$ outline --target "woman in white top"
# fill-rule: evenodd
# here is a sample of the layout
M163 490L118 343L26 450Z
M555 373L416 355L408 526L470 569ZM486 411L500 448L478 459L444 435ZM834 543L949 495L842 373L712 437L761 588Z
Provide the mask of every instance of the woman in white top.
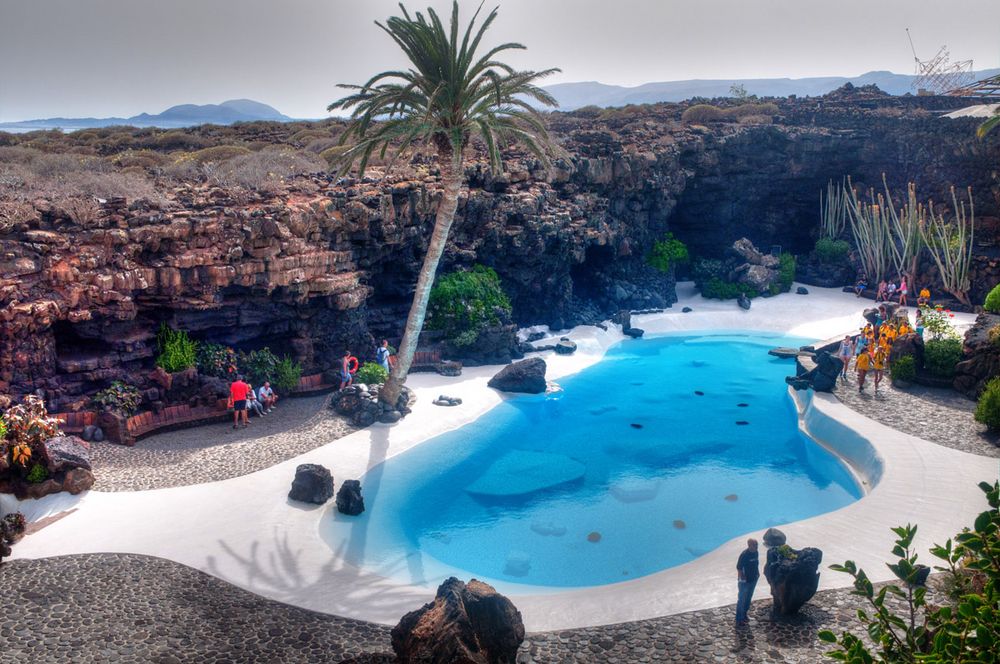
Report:
M854 344L850 335L847 335L841 343L837 352L837 357L843 362L843 368L841 373L843 380L847 380L848 376L848 372L851 360L854 354Z

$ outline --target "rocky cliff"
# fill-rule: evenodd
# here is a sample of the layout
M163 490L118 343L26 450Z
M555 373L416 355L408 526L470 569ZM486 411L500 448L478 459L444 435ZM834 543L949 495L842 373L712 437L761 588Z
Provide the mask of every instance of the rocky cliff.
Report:
M291 354L310 372L328 369L346 346L365 358L379 336L398 339L432 223L439 188L436 169L417 161L399 175L342 181L323 174L296 177L272 193L238 192L197 182L171 188L161 203L112 199L91 216L78 215L46 201L32 202L33 212L0 231L0 394L43 390L55 412L82 407L88 395L119 378L149 390L156 331L161 321L188 331L197 339ZM974 140L974 122L943 120L918 102L889 99L863 104L831 100L785 100L773 124L690 126L678 122L683 106L666 104L628 109L598 117L591 113L553 114L552 127L569 156L547 171L531 159L513 155L506 173L495 177L476 159L467 164L469 190L462 198L443 269L481 263L495 267L511 297L517 322L563 327L595 319L619 308L665 306L674 300L672 277L649 269L642 260L654 240L670 228L699 255L713 256L743 235L762 248L777 244L796 252L808 252L816 236L818 194L828 181L850 173L858 185L879 184L883 170L894 187L915 179L924 195L940 200L947 185L974 186L981 247L974 298L1000 278L994 257L1000 188L996 173L997 143Z

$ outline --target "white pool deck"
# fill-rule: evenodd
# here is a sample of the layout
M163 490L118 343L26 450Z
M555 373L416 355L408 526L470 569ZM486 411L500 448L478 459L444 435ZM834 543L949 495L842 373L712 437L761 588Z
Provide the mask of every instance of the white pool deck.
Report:
M399 559L396 570L363 571L343 561L342 551L365 546L365 521L361 519L347 541L331 541L327 524L334 504L313 507L290 502L286 497L297 464L318 463L330 468L336 481L362 477L367 470L429 438L475 420L506 397L485 385L499 367L467 368L459 379L419 373L408 381L419 397L412 414L401 424L363 429L301 456L247 476L193 486L128 493L89 492L79 497L61 495L19 504L30 521L74 507L75 511L16 544L13 558L34 558L98 552L128 552L170 559L208 573L259 595L321 612L390 624L434 595L434 587L410 585L390 578L414 561ZM863 478L882 474L866 497L837 511L780 527L794 547L815 546L825 551L820 588L848 587L850 577L826 569L827 564L853 559L875 580L889 580L890 527L910 522L920 525L915 545L925 563L931 561L927 548L952 536L988 506L976 483L998 477L998 461L949 449L888 428L840 404L834 396L809 392L798 393L801 425L820 441L850 459L856 473ZM735 562L747 536L763 534L759 530L736 538L694 561L635 580L599 587L569 590L506 586L531 632L632 621L728 604L736 600ZM859 328L861 310L872 303L835 290L810 287L810 296L790 294L755 301L747 313L733 303L701 299L687 283L677 288L682 300L664 313L633 317L633 324L651 335L688 330L754 330L783 332L819 340ZM558 379L599 361L608 347L624 339L617 327L578 327L568 334L580 347L572 357L545 353L549 379ZM430 404L439 393L463 397L464 405L452 409ZM769 596L766 582L757 586L756 599ZM958 314L955 322L968 325L975 316ZM197 429L197 435L211 435L211 429Z

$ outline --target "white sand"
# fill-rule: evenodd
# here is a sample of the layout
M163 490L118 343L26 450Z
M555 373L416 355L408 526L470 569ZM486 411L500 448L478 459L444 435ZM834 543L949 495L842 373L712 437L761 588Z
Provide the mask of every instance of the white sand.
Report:
M197 568L258 594L314 610L390 624L432 597L434 588L408 585L343 562L342 551L365 545L365 522L361 520L347 541L333 541L323 527L335 505L307 506L286 500L296 464L317 462L330 468L337 482L359 477L382 461L434 436L473 421L506 397L485 385L499 367L468 368L459 379L419 373L408 381L419 397L412 414L395 426L376 425L258 473L228 480L186 487L129 493L90 492L81 497L57 496L22 503L20 509L32 520L72 507L78 510L14 546L14 558L35 558L77 553L128 552L163 557ZM883 464L881 480L865 498L838 511L782 527L793 546L817 546L825 552L824 564L854 558L877 580L889 578L885 565L892 535L887 528L909 521L920 524L919 550L950 537L986 506L975 483L997 477L997 462L934 445L883 426L848 409L828 394L805 399L803 423L832 447L865 447L858 433L872 442ZM530 631L630 621L735 602L735 561L745 536L740 536L693 562L630 582L579 590L509 587ZM763 330L821 339L859 328L861 310L872 303L835 290L810 287L810 296L790 294L755 301L747 313L733 303L704 300L686 283L677 288L682 300L666 313L633 317L633 324L653 334L687 330ZM600 360L607 348L624 338L613 325L606 331L584 326L568 334L580 347L572 357L545 353L550 380L571 374ZM821 588L849 586L849 577L823 569ZM463 398L464 405L449 409L430 404L440 393ZM383 573L394 574L414 562L401 559ZM955 320L968 325L975 317L958 314ZM766 583L760 583L756 597L767 597ZM683 306L693 307L692 313L680 313ZM859 467L862 477L872 468Z

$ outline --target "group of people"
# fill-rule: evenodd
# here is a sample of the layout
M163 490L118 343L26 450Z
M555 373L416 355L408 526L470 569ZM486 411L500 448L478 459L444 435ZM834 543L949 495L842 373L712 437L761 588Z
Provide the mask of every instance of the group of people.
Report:
M917 310L915 326L911 326L905 312L899 312L890 320L885 306L881 306L874 322L867 323L856 336L846 335L837 350L837 356L843 364L841 378L847 382L852 359L858 379L858 392L864 392L867 376L871 374L876 395L887 369L893 344L898 337L914 332L922 336L921 311Z
M888 282L884 279L880 281L877 287L875 297L876 302L887 302L896 301L903 306L908 306L909 287L905 275L900 277L898 285L893 279ZM854 289L857 297L861 297L868 288L868 281L866 275L860 275L856 283ZM917 306L926 306L930 304L930 290L925 286L918 292Z
M237 375L236 379L230 386L230 404L234 412L233 429L237 429L241 425L246 428L249 423L248 413L253 410L259 417L263 417L275 407L278 397L271 387L269 381L265 381L263 385L256 392L252 385L244 381L242 375Z
M353 383L353 376L358 368L358 362L356 358L352 356L350 350L345 350L341 359L340 370L340 389L343 389ZM390 346L388 340L383 339L380 345L376 348L375 353L376 363L386 370L387 373L391 373L391 358L393 350Z

